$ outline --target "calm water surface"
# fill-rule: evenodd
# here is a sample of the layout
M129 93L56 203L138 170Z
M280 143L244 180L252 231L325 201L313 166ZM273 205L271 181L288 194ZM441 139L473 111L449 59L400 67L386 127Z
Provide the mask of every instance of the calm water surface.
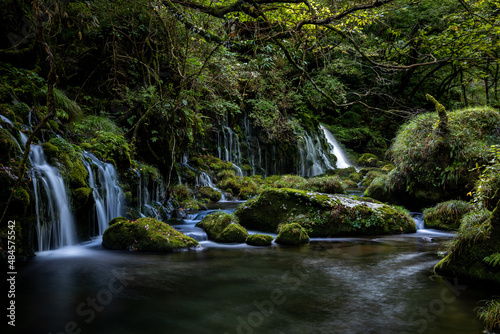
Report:
M263 248L240 245L222 245L204 240L204 234L192 225L201 218L194 216L179 228L199 238L202 246L195 250L164 254L104 250L99 239L73 247L41 253L18 274L17 315L16 332L25 333L229 333L481 333L483 328L473 312L480 301L500 292L483 287L471 286L461 281L446 280L433 276L432 268L439 259L437 252L441 243L451 237L449 233L427 230L413 234L378 237L315 239L308 245L292 248L275 245Z

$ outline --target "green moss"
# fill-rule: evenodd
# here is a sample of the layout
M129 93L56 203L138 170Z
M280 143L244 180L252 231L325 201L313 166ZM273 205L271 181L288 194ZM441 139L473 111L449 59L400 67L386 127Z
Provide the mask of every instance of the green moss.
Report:
M275 241L276 243L284 245L297 245L304 244L309 242L309 237L306 231L303 227L296 223L289 224L284 224L279 227L279 231Z
M239 224L235 215L226 213L221 211L216 212L206 216L198 223L195 226L203 229L207 234L209 239L217 242L226 243L240 243L244 242L248 236L248 232Z
M245 242L249 245L256 246L266 246L271 245L273 240L274 240L274 237L270 235L260 234L255 234L248 236Z
M376 167L379 161L378 157L376 155L369 153L365 153L359 158L358 163L359 165L371 167Z
M142 251L169 252L178 249L193 247L199 244L197 241L179 232L166 223L157 220L153 218L141 218L135 221L129 221L121 220L112 224L103 234L103 247L110 249L125 249Z
M22 155L22 153L14 139L6 129L0 128L0 162L7 164L11 164L11 159L15 159L18 156Z
M463 201L455 200L450 200L452 201L442 202L431 208L424 209L424 219L426 227L433 228L452 230L457 230L459 227L461 218L467 213L473 210L473 206L467 202Z
M492 108L485 107L481 108L470 108L447 113L447 122L446 131L441 128L444 120L434 113L422 114L415 117L401 128L393 142L390 152L396 168L390 175L388 182L395 198L415 206L428 206L451 199L466 198L479 174L476 164L480 165L486 163L491 155L489 151L490 144L500 144L500 138L493 133L500 127L500 114ZM432 198L427 196L433 194Z
M236 211L240 224L249 229L271 232L275 231L280 224L289 223L298 223L307 230L310 236L321 237L344 235L367 234L381 234L405 232L416 232L415 223L407 213L385 205L359 201L340 195L332 195L284 188L282 189L268 189L262 192L258 197L240 205Z
M123 135L105 131L96 131L96 137L91 140L94 153L103 160L108 162L113 161L115 162L117 168L124 169L128 169L132 164L131 155L131 150L128 143Z
M368 187L375 179L384 175L385 175L385 173L380 171L381 170L373 170L368 172L367 172L364 179L361 181L361 185L365 187Z
M88 186L87 182L88 174L82 160L83 158L81 148L73 144L62 138L53 138L48 142L42 144L45 153L51 163L60 167L59 169L63 177L68 183L71 188L79 188Z
M74 190L73 203L76 209L78 210L78 209L86 207L89 203L93 202L93 189L91 188L83 187Z
M388 202L391 198L388 185L387 186L388 179L387 175L382 175L377 177L373 180L365 191L363 196L376 199L383 202Z
M109 221L108 225L111 226L117 223L122 222L127 222L128 220L124 217L117 217L113 218L113 219Z
M206 199L210 202L216 202L220 201L222 197L221 193L209 187L198 187L197 189L196 196L197 198L202 200Z

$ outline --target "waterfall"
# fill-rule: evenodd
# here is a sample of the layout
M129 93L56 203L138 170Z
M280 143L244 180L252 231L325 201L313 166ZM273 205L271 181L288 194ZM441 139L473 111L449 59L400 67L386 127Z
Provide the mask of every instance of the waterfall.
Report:
M236 171L236 175L241 177L244 176L242 169L239 166L241 165L242 159L241 151L240 147L239 136L235 133L227 126L222 126L222 141L220 137L220 131L218 137L218 150L219 158L222 159L222 149L224 149L224 160L232 163ZM223 144L223 147L220 145Z
M331 153L334 154L337 158L337 162L336 167L340 169L343 168L347 168L353 166L349 161L347 157L335 138L331 132L322 125L320 125L320 127L324 133L325 137L331 148Z
M9 125L13 127L14 126L12 121L6 117L2 115L0 115L0 119L1 119L5 122L9 124Z
M210 177L206 172L202 171L201 171L199 175L197 176L196 181L196 186L199 187L209 187L218 192L221 194L221 201L226 201L226 198L223 192L215 186Z
M83 152L86 159L82 160L87 169L89 176L89 184L92 189L95 202L95 207L99 231L99 235L103 234L107 227L110 220L114 218L122 215L123 199L123 194L122 190L118 184L118 176L113 164L102 162L93 155L87 152Z
M320 138L316 135L314 140L307 132L303 137L304 144L303 148L299 146L299 156L300 160L299 171L301 175L305 177L309 177L319 175L325 173L329 169L334 169L332 164L326 153L321 145Z
M65 186L62 177L57 169L49 165L45 157L42 147L38 145L31 145L30 160L33 167L31 171L32 175L36 205L38 250L43 251L62 247L74 244L76 240L76 236L74 218L70 210L68 198Z

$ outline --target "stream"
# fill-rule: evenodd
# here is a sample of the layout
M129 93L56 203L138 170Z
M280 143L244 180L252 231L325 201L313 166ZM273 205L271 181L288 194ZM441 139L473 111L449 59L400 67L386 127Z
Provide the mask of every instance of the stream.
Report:
M274 244L269 247L254 247L243 244L223 245L208 241L203 231L193 225L210 211L202 211L174 227L200 241L199 249L165 254L113 251L102 248L100 237L89 242L56 250L40 252L17 274L16 301L17 312L16 332L23 333L204 333L403 333L482 333L483 327L474 312L480 301L500 293L483 286L473 286L461 281L448 280L433 276L432 268L440 260L437 254L442 243L452 237L452 233L433 230L421 230L413 234L348 238L312 238L310 244L299 247L285 247ZM224 202L221 209L232 212L238 203Z

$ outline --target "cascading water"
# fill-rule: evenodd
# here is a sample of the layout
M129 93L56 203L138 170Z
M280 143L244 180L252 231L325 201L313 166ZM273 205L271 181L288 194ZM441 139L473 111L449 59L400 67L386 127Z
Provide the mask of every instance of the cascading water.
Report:
M114 218L122 215L123 202L123 193L118 183L118 176L113 164L102 162L93 155L87 152L84 152L84 157L88 159L83 160L89 174L89 185L93 190L93 194L95 201L95 207L99 231L99 235L103 234L107 227L110 220Z
M299 147L299 156L300 160L298 173L305 177L309 177L319 175L325 173L329 169L334 169L334 168L331 162L323 148L322 148L320 140L318 136L315 137L315 141L307 132L303 137L304 143L304 147Z
M206 172L201 171L199 175L197 176L196 181L196 186L199 187L209 187L218 192L221 194L221 201L227 201L226 197L222 191L215 186L210 177Z
M222 138L219 138L221 136L219 132L218 140L218 148L219 158L228 161L232 163L236 171L236 175L241 177L244 176L242 169L240 167L242 160L242 156L240 147L239 136L235 133L227 126L222 126ZM224 155L222 154L222 150L224 150ZM220 145L223 144L223 146Z
M324 134L327 141L331 147L331 153L334 154L337 158L337 162L336 167L340 169L345 168L347 168L353 166L349 161L349 160L331 132L323 126L321 124L320 127L322 130Z
M64 182L62 177L57 169L49 165L45 157L42 147L38 145L31 145L30 160L33 167L31 171L33 182L36 206L37 224L37 232L38 250L43 251L62 247L74 244L76 241L76 236L74 218L70 210L68 198Z

